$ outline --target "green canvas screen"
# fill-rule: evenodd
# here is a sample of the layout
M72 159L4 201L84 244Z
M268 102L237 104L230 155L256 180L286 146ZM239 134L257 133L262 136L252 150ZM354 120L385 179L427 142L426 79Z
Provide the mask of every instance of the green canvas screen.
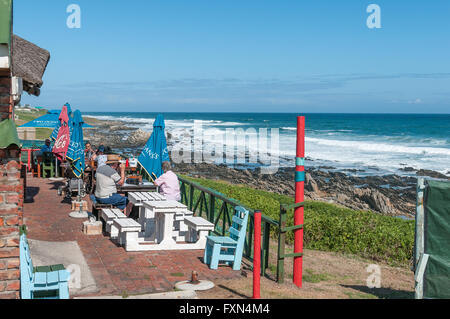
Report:
M423 294L423 298L450 298L450 181L446 181L426 180L426 185L424 197L424 252L430 256L424 273Z

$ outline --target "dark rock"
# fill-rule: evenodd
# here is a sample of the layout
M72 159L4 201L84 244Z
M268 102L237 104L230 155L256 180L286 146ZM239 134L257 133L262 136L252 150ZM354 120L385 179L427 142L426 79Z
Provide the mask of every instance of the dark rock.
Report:
M450 177L448 177L445 175L438 172L437 172L430 170L421 169L416 172L416 175L420 176L424 176L433 178L446 179L450 179Z

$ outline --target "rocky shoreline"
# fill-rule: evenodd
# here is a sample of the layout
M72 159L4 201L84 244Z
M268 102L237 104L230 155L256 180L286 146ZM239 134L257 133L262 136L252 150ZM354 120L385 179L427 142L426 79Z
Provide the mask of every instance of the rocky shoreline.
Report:
M352 176L360 170L354 169L338 172L332 167L319 167L315 168L307 168L305 186L305 199L316 200L332 203L357 210L369 210L389 216L403 216L407 218L414 218L416 202L416 190L417 176L427 176L437 178L450 179L450 178L440 173L428 170L417 170L411 167L403 168L410 176L389 175L381 176ZM268 175L261 174L259 169L236 169L222 165L217 165L208 163L192 164L174 164L174 171L195 177L226 181L235 184L239 184L258 189L294 197L295 192L294 183L295 167L280 168L276 174ZM85 130L85 138L95 146L103 144L111 147L114 151L129 154L138 155L151 135L143 130L131 128L127 122L99 120L86 117L86 122L95 125L94 129ZM168 133L168 145L171 145L171 137Z

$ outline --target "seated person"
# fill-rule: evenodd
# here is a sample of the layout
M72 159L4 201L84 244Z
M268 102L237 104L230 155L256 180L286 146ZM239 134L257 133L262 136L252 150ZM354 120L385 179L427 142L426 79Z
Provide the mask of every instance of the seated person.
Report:
M93 152L92 146L90 142L87 142L85 146L85 157L87 162L91 161L92 158L94 154L94 150Z
M44 155L46 153L52 153L51 141L50 139L46 139L45 141L45 145L40 149L40 155Z
M117 191L116 185L123 185L125 178L125 165L121 164L117 161L110 163L110 165L107 164L107 159L106 155L99 155L97 161L98 161L98 165L95 176L96 176L96 185L95 196L97 201L102 204L110 204L114 206L123 211L126 209L127 203L127 198L124 196L118 194ZM118 174L117 170L120 166L120 175Z
M100 145L95 153L92 154L91 159L91 160L96 161L97 161L99 156L104 155L105 149L106 148L102 145Z
M160 193L165 196L169 200L174 200L179 201L181 200L180 185L178 178L176 174L172 172L170 163L166 161L162 163L162 169L165 173L155 180L155 185L160 186Z

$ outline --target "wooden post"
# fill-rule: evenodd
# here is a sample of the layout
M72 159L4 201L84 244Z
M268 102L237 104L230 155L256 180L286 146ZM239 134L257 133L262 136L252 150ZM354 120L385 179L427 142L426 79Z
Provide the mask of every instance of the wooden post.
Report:
M284 283L284 269L285 249L285 245L286 235L285 230L287 217L287 213L285 209L282 207L280 207L280 211L279 224L280 225L279 232L278 243L277 266L277 282L280 283Z
M253 269L253 299L260 299L260 287L261 265L261 211L254 211L254 246Z
M305 172L304 168L305 154L305 117L300 115L297 119L297 153L296 162L295 185L295 203L300 203L304 201L304 190ZM296 286L300 288L302 287L302 274L303 256L294 256L293 281ZM295 230L294 249L294 254L303 253L303 228ZM294 216L294 226L303 225L304 224L304 207L302 206L295 209Z

